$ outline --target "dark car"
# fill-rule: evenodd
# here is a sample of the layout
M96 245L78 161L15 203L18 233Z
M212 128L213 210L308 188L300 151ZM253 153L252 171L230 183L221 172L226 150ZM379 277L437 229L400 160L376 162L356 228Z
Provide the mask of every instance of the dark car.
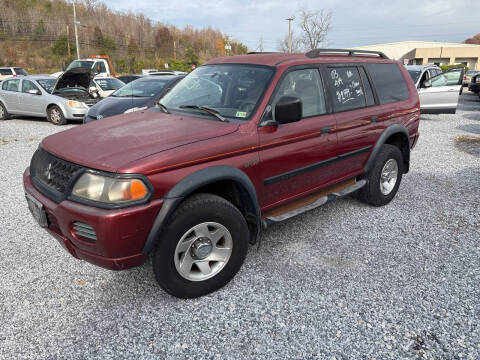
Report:
M468 86L468 90L476 94L479 94L480 92L480 74L475 74L477 75L472 76L471 80Z
M126 75L122 76L116 77L120 80L126 84L127 84L144 76L142 75Z
M132 112L145 109L154 106L162 96L172 88L183 76L171 75L166 75L161 77L142 77L127 84L113 93L108 97L100 101L90 108L84 119L84 123L88 123L97 120L124 113Z
M221 287L234 277L247 256L248 246L257 242L262 231L268 227L350 193L357 192L357 199L374 206L383 206L393 200L404 176L409 172L411 151L419 138L420 104L417 89L404 66L378 52L316 49L304 54L258 54L224 57L212 60L192 71L161 99L162 106L104 120L51 135L43 140L24 173L23 182L29 208L35 219L75 257L106 268L119 270L143 264L151 253L154 275L160 286L174 296L188 298L204 295ZM349 221L349 216L364 217L367 223L379 213L355 206L354 215L343 214L335 220L340 223ZM379 226L377 237L388 237L388 229ZM317 212L318 221L330 221L325 212ZM259 280L268 275L268 269L259 268ZM390 207L383 210L384 217L393 216ZM320 272L316 281L323 281ZM398 206L403 206L407 195Z

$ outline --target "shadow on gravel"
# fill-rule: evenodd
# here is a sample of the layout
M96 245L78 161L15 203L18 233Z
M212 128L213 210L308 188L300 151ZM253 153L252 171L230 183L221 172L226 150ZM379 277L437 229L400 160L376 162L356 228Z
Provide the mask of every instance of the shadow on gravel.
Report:
M479 112L470 114L466 114L462 117L469 120L473 120L480 121L480 105L479 107Z
M475 134L480 134L480 124L464 124L466 125L461 125L457 126L457 129L461 130Z

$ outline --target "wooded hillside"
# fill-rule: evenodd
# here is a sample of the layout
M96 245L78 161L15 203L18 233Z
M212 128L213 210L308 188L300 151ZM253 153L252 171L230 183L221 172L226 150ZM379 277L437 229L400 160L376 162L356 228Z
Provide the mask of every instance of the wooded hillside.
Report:
M211 28L195 29L191 26L180 29L171 24L164 24L153 22L142 14L116 12L97 0L75 0L78 25L80 57L85 57L89 55L106 54L111 56L118 73L138 73L143 68L152 68L163 69L165 63L170 63L170 69L189 70L192 64L198 64L215 57L225 55L225 45L228 40L222 32ZM72 3L64 0L0 0L0 66L22 66L30 73L46 73L60 71L62 62L69 63L76 55ZM247 47L237 41L230 40L231 54L239 54L247 52Z

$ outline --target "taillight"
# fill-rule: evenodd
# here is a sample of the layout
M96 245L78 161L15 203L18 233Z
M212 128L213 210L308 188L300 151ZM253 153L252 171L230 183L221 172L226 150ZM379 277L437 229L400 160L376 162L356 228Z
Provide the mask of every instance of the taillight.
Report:
M467 77L465 75L463 79L466 80L467 80Z

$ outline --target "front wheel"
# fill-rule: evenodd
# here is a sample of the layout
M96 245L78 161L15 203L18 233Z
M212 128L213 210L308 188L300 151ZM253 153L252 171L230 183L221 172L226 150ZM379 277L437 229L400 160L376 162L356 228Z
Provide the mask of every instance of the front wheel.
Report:
M66 124L66 120L64 115L62 111L57 105L52 105L47 111L47 119L55 125L62 125Z
M173 214L154 251L153 258L153 269L158 283L167 292L174 296L181 298L193 298L207 294L220 288L229 282L239 270L245 258L248 247L249 232L247 224L241 212L233 205L221 197L210 194L196 194L187 199Z
M393 199L397 192L402 179L403 169L403 157L401 152L396 146L385 144L377 155L375 164L371 170L366 175L367 184L360 190L358 196L360 200L374 206L382 206L387 204Z

